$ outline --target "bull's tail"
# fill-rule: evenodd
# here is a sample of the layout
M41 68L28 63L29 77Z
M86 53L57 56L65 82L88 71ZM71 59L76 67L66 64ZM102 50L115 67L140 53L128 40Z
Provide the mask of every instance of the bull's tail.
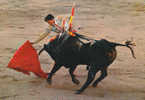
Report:
M136 46L135 43L131 43L133 42L128 40L124 43L126 44L114 43L112 44L115 46L125 46L127 47L131 50L132 56L135 60L136 59L133 49L131 46Z

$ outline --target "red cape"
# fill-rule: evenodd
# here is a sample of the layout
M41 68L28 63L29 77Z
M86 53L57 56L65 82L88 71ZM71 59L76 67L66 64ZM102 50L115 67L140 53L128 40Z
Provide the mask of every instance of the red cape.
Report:
M32 72L36 75L43 78L47 78L47 74L41 69L39 60L36 50L34 49L29 41L26 41L15 53L11 60L10 61L8 65L8 67L24 73L25 74L30 75L30 72Z

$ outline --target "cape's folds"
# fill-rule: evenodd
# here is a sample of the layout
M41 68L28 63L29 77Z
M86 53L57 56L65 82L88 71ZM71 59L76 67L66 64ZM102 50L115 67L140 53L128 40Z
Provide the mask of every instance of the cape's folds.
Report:
M25 74L29 75L30 73L28 72L32 72L36 75L43 78L47 78L47 74L43 72L43 70L41 68L38 56L36 51L28 40L15 52L15 53L11 60L10 61L8 65L8 67L24 73Z

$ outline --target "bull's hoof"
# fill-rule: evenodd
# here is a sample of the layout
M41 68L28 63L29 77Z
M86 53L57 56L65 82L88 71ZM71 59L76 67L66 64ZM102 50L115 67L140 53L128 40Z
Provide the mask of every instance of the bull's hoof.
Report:
M95 88L95 86L96 88L98 84L95 84L95 83L91 86Z
M72 83L76 83L74 84L78 85L80 84L80 81L76 79L71 80L74 82Z
M83 92L79 90L78 90L74 93L77 94L81 94Z
M47 79L47 82L50 86L51 84L51 79Z

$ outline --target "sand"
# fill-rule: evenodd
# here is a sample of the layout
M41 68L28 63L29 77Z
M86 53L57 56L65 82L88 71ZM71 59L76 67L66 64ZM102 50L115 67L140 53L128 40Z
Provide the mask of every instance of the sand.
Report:
M145 2L142 0L77 0L36 0L0 0L0 62L0 100L145 100L145 39ZM86 35L94 39L99 39L104 38L116 42L123 43L127 40L133 39L137 46L133 48L137 59L133 59L130 52L128 48L122 47L117 47L118 55L116 59L113 64L109 66L108 73L108 77L103 80L96 88L90 86L80 95L74 94L76 90L80 88L86 80L87 76L87 72L84 65L79 66L75 72L76 75L77 73L77 77L80 81L82 83L78 86L72 83L71 78L69 74L67 69L62 68L57 72L53 78L51 86L47 84L46 80L36 77L33 73L29 76L23 74L14 70L7 68L7 65L17 48L21 45L27 40L33 41L36 40L39 35L44 32L47 25L43 20L48 13L52 13L56 16L60 15L65 16L70 15L72 5L73 1L77 2L76 3L76 9L75 16L73 22L76 28L81 27L80 31L79 29L80 34ZM45 72L49 72L53 66L54 62L44 51L40 57L41 66ZM48 38L37 44L33 46L39 51L43 44L48 42ZM99 72L96 76L96 79L100 74Z

